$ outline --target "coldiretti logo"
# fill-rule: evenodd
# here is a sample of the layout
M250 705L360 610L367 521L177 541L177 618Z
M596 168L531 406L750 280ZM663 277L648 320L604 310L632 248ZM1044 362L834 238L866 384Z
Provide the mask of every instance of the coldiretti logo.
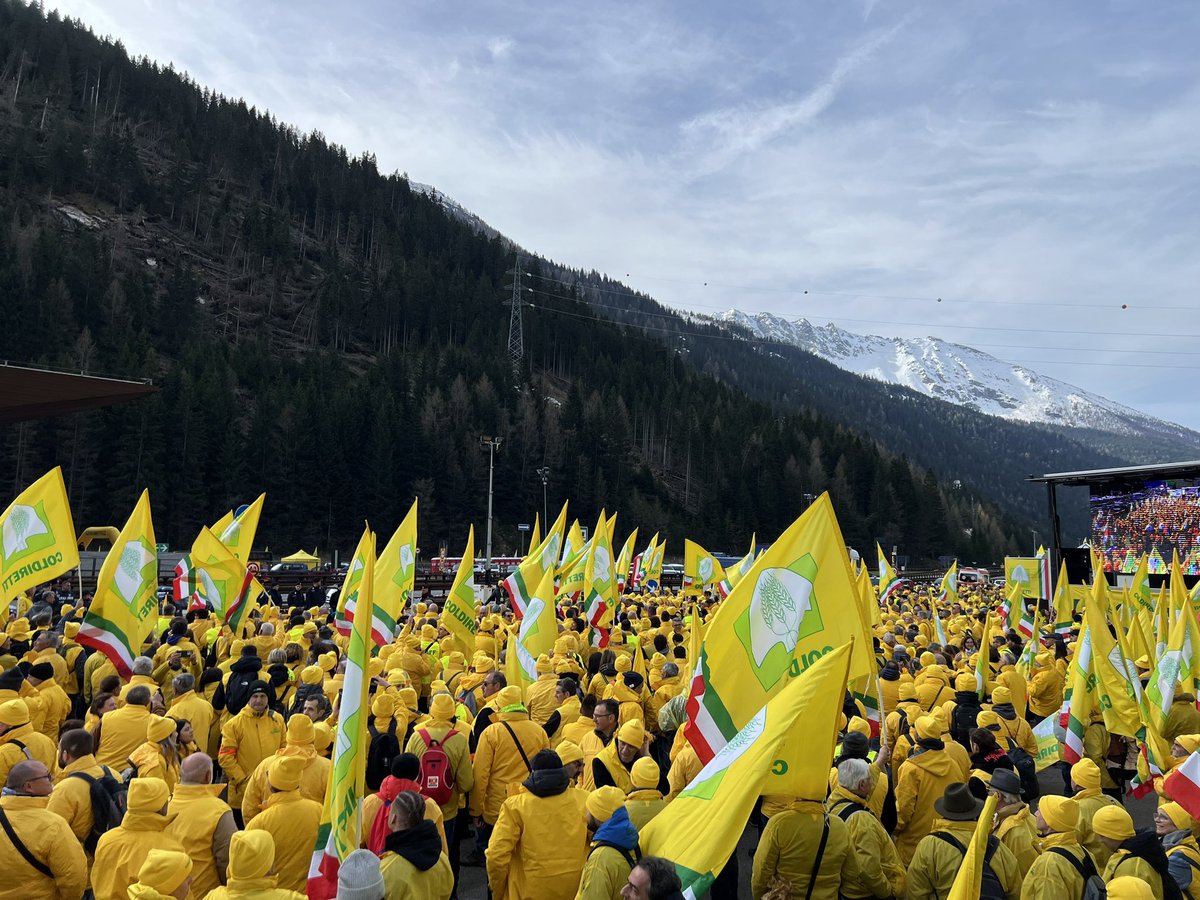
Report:
M0 549L3 555L3 568L6 573L12 566L53 546L57 542L45 511L43 503L39 502L36 506L31 506L18 504L14 505L0 527Z
M746 651L753 670L764 690L770 691L788 671L796 647L800 640L824 629L814 589L818 568L811 554L806 554L787 567L766 568L758 574L749 607L735 623L734 630Z

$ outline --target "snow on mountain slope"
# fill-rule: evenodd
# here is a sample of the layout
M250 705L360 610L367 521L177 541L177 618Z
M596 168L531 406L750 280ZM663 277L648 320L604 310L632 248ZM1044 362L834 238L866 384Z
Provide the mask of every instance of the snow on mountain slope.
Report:
M1154 434L1184 440L1200 446L1199 434L1015 364L1007 363L979 350L933 337L909 339L855 334L832 325L816 326L803 318L792 321L767 313L750 314L733 309L717 317L717 322L742 327L754 337L797 346L848 371L885 382L901 385L935 398L1014 421L1084 428L1125 435Z

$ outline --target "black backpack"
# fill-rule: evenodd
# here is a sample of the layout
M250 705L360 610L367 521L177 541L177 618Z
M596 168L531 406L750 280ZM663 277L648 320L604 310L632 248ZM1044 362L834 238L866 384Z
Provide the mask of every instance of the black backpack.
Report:
M1055 847L1048 852L1054 853L1068 860L1084 880L1084 889L1081 896L1081 900L1106 900L1107 895L1106 886L1103 878L1099 875L1089 854L1085 852L1082 861L1063 848Z
M1028 802L1040 796L1040 787L1037 776L1036 760L1009 738L1007 754L1020 778L1022 787L1022 800Z
M371 739L368 749L365 780L368 788L373 791L377 791L385 778L391 774L391 764L394 758L400 754L401 750L399 742L396 736L397 721L393 718L386 732L380 732L372 721L367 724Z
M82 772L76 772L68 776L81 779L88 783L93 820L92 828L84 842L84 847L88 854L92 855L101 836L110 830L120 825L127 807L127 784L123 782L106 767L102 766L104 774L98 778Z
M1007 895L991 864L992 858L1000 842L993 836L989 836L984 858L983 875L981 883L980 900L1006 900ZM955 847L965 858L967 850L954 836L946 832L933 832L934 836Z
M976 726L977 717L981 708L977 705L968 706L960 703L955 706L952 716L952 738L960 744L970 750L970 733Z
M255 682L263 679L259 670L241 672L237 671L231 673L227 682L223 687L225 707L231 716L235 715L241 711L249 701L251 685Z

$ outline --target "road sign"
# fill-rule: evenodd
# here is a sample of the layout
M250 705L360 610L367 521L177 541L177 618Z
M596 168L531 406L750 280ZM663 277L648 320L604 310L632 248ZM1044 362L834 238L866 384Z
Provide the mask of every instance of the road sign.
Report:
M168 545L164 543L157 543L156 546L156 551L159 553L164 553L168 552Z
M247 566L247 571L252 575L257 575L260 571L260 565L256 562L250 562Z
M523 532L528 532L532 530L531 524L526 523L517 525L518 531Z

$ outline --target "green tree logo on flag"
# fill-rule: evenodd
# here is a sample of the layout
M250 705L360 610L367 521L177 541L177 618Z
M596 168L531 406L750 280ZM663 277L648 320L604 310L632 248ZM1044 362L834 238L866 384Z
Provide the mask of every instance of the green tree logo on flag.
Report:
M156 563L156 555L141 539L128 541L123 549L114 574L112 584L115 591L132 611L134 604L146 589L148 580L156 574L153 570L147 571L152 563ZM207 578L207 573L201 571L201 578Z
M786 568L778 567L765 569L758 574L749 607L735 623L734 630L746 651L756 676L765 691L770 691L788 671L797 645L801 639L821 631L824 627L814 590L818 567L811 554L806 554Z
M743 753L749 750L765 731L766 721L766 707L764 706L713 758L696 777L690 786L678 795L682 797L693 797L705 800L712 800L720 786L730 767Z
M560 537L556 534L547 541L543 550L541 563L543 570L554 568L557 562L560 544Z
M14 505L10 513L5 519L0 534L6 568L23 557L44 549L54 544L55 540L42 504L38 503L36 507L27 505Z

